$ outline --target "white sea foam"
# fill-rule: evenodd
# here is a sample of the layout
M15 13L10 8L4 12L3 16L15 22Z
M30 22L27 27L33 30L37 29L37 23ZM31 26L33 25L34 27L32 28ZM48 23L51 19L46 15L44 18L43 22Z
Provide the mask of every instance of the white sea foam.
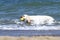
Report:
M14 24L16 25L0 25L0 29L3 30L60 30L60 25L54 26L45 26L47 25L39 26L29 26L23 25L25 26L18 25Z

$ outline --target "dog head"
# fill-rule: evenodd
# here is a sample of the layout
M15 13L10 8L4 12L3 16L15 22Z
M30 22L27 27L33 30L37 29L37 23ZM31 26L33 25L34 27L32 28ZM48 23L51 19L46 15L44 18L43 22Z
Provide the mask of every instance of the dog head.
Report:
M30 25L30 21L29 23L27 19L28 15L24 15L20 17L20 20Z
M22 21L25 21L27 16L29 15L24 15L20 17L21 22Z

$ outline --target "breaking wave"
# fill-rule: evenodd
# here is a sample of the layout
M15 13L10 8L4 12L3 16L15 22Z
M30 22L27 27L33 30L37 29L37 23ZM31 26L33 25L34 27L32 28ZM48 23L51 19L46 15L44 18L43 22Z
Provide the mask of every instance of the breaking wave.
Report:
M4 18L0 19L0 29L3 30L60 30L60 22L58 22L58 21L53 24L49 25L44 25L46 24L41 25L43 24L39 25L28 25L24 23L19 21L19 19L2 19Z

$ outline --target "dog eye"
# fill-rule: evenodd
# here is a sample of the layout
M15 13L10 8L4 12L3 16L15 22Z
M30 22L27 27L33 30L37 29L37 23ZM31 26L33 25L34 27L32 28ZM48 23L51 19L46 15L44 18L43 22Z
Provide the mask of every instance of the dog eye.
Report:
M22 18L22 17L23 16L19 17Z

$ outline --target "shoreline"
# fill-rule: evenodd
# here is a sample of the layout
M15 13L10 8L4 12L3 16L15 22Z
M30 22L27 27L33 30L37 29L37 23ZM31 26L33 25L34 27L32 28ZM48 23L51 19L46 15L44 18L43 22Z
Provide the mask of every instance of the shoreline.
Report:
M60 36L29 36L31 37L27 36L22 36L18 37L12 36L0 36L0 40L59 40L60 38Z

